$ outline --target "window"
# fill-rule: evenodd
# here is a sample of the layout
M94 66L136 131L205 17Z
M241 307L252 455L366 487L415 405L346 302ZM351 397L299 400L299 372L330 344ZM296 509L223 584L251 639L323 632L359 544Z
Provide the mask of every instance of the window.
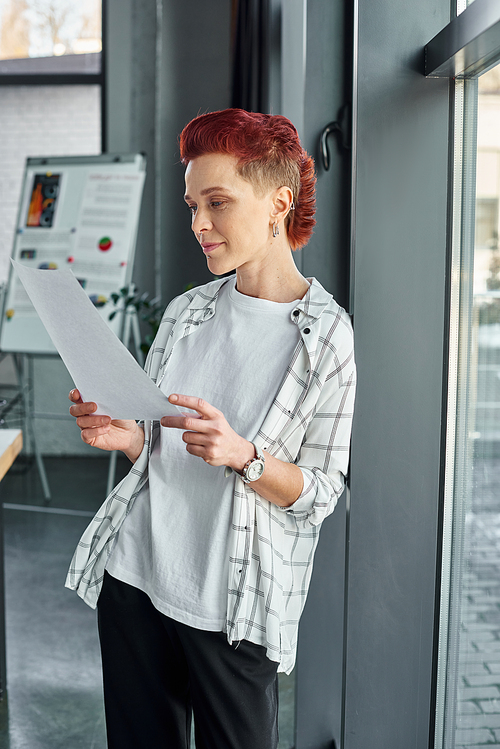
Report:
M102 122L104 78L101 59L102 35L102 0L0 0L0 127L2 135L0 143L0 284L5 284L8 276L9 262L25 160L29 156L90 155L102 153L104 138Z
M80 74L84 73L97 74L101 72L101 0L88 0L84 3L76 0L0 0L0 74L27 75L69 73Z
M500 255L498 243L500 184L500 64L476 79L456 82L456 130L453 275L451 333L447 487L448 503L445 514L441 624L440 685L438 689L437 746L446 749L462 749L488 745L500 745ZM442 700L440 713L439 692Z

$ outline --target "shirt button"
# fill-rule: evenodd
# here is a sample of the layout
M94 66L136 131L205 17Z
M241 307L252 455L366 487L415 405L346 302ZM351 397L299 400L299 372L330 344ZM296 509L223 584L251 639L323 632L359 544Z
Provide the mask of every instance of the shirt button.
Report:
M300 313L301 312L297 309L296 308L293 312L293 316L296 317L298 317Z
M303 332L305 333L303 334L308 334L310 333L310 329L309 328L305 328Z

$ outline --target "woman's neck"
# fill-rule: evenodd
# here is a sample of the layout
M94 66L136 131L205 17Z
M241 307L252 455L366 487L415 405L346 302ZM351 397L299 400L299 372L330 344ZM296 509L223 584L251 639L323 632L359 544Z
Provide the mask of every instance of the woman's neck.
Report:
M236 269L237 283L237 289L240 293L253 297L283 303L291 302L297 299L302 299L309 287L309 283L298 270L288 247L286 252L269 254L264 262L256 264L246 264Z

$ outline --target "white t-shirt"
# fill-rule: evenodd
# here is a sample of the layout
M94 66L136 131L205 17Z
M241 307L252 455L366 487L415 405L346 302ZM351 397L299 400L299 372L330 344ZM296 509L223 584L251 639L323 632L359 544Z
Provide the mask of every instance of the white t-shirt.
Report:
M181 430L163 428L152 454L149 465L149 481L138 496L120 531L116 545L106 567L113 576L144 591L159 611L176 620L199 629L220 631L224 628L227 603L228 557L227 542L232 516L234 477L224 478L224 466L215 468L186 452ZM222 287L214 316L175 345L160 388L169 396L173 392L200 397L220 410L234 430L246 439L253 440L275 397L301 335L291 316L298 300L284 304L246 296L236 290L234 280Z

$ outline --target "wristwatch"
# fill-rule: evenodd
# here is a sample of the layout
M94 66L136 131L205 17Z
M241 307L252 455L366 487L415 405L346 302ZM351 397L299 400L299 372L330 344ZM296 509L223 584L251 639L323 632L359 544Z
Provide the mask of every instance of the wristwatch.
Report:
M241 477L244 483L248 484L257 480L260 479L264 472L265 466L265 459L263 454L259 450L254 443L252 443L255 449L256 457L248 461L245 465L242 471Z

